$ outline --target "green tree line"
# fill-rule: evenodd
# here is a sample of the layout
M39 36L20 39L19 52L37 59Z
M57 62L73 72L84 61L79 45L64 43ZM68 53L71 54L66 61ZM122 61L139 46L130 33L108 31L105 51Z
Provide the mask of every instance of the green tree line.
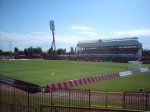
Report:
M15 47L13 52L9 51L4 51L0 49L0 56L21 56L19 55L27 56L47 56L58 55L62 55L71 54L72 55L76 53L76 47L75 49L72 47L71 47L69 52L66 51L66 49L60 48L55 51L51 48L46 51L43 51L41 47L35 47L37 48L32 47L26 48L23 50L18 49L20 48Z

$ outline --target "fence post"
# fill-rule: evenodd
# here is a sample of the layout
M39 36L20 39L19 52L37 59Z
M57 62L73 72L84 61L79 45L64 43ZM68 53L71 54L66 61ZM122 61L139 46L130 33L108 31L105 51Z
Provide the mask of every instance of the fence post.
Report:
M123 92L123 99L122 104L123 102L122 108L125 109L125 92Z
M29 87L27 87L28 91L28 112L29 112Z
M145 107L145 111L147 111L147 108L148 104L147 106L148 100L148 92L146 92L146 96Z
M50 89L51 99L51 105L53 105L53 100L52 102L53 98L52 91L53 93L52 88L48 88Z
M89 91L89 107L91 107L91 90L87 90ZM90 112L90 108L89 111Z
M42 106L40 106L40 112L42 112L43 108L42 110ZM51 110L51 112L52 112L52 111Z
M89 108L91 105L91 90L87 90L89 91Z
M71 90L69 88L69 107L71 105ZM69 108L69 112L70 112L70 108Z
M52 92L53 92L52 88L48 88L50 89L51 98L51 105L53 105L53 101L52 100L53 100L53 96ZM51 107L51 112L52 112L52 108Z
M2 98L1 100L2 96L1 98L2 93L1 95L2 91L2 84L0 82L0 112L1 112L2 106L1 108Z
M105 106L107 109L108 105L108 94L106 90L105 92Z
M14 92L13 99L13 106L12 104L13 108L12 106L12 112L15 112L15 89L16 85L12 88L14 88Z

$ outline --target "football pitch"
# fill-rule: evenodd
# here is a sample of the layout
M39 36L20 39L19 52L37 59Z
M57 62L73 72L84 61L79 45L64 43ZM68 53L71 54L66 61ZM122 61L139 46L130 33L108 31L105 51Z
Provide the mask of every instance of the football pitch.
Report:
M134 91L134 92L138 91L140 88L144 89L145 92L150 92L150 72L144 72L146 73L142 73L134 75L132 75L123 77L115 78L117 79L108 80L101 82L99 82L91 84L78 87L74 87L76 90L76 88L79 89L83 89L88 90L86 89L92 88L91 90L107 91L114 92L115 92L132 91L130 92Z
M45 86L49 83L51 83L69 80L78 79L85 77L87 77L99 75L116 72L129 70L129 64L127 63L122 63L102 62L87 62L67 61L61 60L63 61L49 60L14 60L10 61L6 60L8 61L0 61L0 75L2 76L6 76L25 81L40 85L41 86ZM108 89L113 91L113 89L110 89L113 83L114 84L119 79L114 79L109 82L110 81L105 81L101 83L94 83L97 85L89 85L83 86L83 89L90 89L88 88L95 89L99 89L99 90L103 89L107 90ZM143 80L144 81L146 81L145 85L150 82L150 75L149 74L147 78L146 76ZM121 79L122 79L118 82L121 84L124 82L128 83L126 82L130 79L126 78ZM137 80L134 76L133 78L136 83L134 84L138 83L141 78L138 78L138 81L135 80ZM101 88L97 88L99 87L100 84L101 86ZM122 91L118 89L116 89L119 91ZM115 85L116 87L117 85L117 84ZM110 86L110 88L107 87ZM103 84L104 82L104 86Z

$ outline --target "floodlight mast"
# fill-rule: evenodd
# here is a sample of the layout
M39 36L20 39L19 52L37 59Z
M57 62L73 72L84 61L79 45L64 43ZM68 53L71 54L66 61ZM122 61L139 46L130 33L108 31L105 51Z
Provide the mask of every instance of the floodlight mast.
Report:
M50 22L50 29L52 32L53 39L51 47L52 48L54 49L54 54L55 56L56 48L55 42L55 38L54 34L55 36L54 32L55 28L54 21L52 19Z

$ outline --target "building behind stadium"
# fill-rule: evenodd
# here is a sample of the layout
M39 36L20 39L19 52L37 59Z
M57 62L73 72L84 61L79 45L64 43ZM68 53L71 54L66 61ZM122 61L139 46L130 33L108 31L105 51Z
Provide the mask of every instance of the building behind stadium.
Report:
M83 41L79 41L77 44L78 52L78 56L85 59L86 58L90 59L93 58L100 59L106 61L106 60L115 61L127 61L138 60L142 55L142 44L138 41L138 37L130 37L128 38L123 38L107 39L89 40Z

